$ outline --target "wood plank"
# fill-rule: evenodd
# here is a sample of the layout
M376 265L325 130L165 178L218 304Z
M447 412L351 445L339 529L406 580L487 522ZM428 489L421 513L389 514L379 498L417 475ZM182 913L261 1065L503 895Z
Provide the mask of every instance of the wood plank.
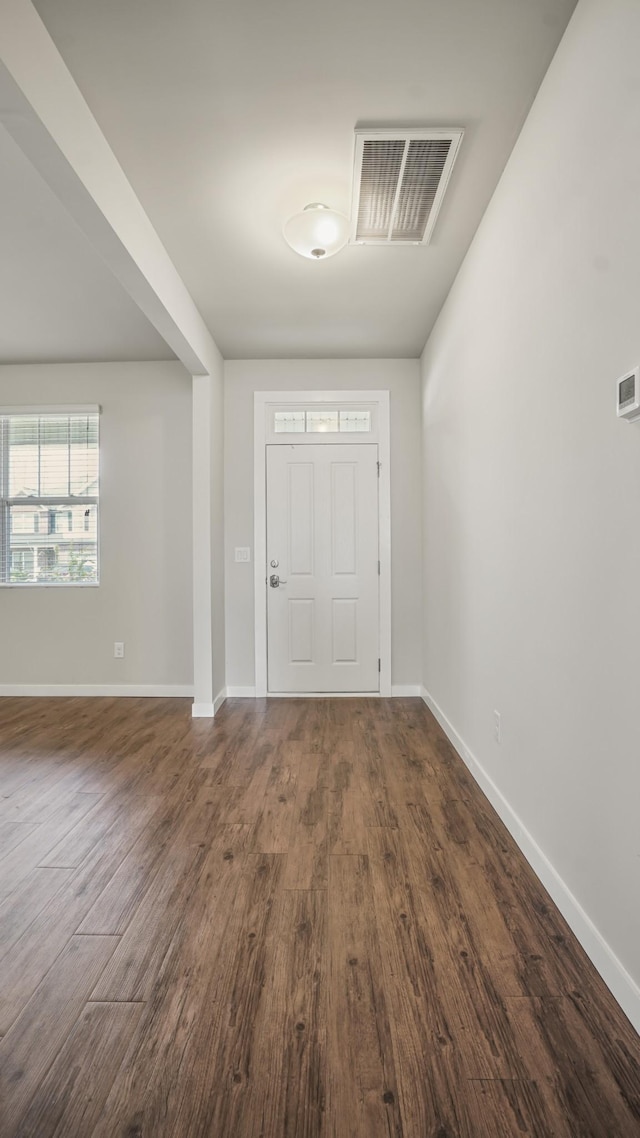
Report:
M381 963L397 1072L399 1103L404 1135L472 1133L471 1120L464 1097L455 1089L464 1084L463 1061L463 1042L456 1031L445 994L453 986L458 987L457 971L451 966L446 946L446 931L435 912L427 922L421 911L417 888L411 880L411 873L397 830L372 828L369 833L371 874L376 920L381 946ZM431 1089L428 1096L423 1093L425 1083Z
M330 765L327 757L311 753L300 753L298 748L298 767L296 797L290 841L291 853L288 857L283 884L286 889L312 890L327 888L329 859L329 797Z
M79 771L72 762L68 760L53 767L47 775L8 797L3 797L0 801L0 814L3 820L21 822L25 824L37 824L45 821L75 793L80 792L85 773Z
M273 748L269 746L268 751L262 750L262 757L252 774L248 782L244 785L223 786L219 788L221 792L217 814L217 821L222 824L252 824L258 822L264 807L264 800L271 777L273 765Z
M190 846L173 855L164 872L158 875L100 979L92 995L94 1000L150 1000L158 974L165 956L172 949L177 954L173 942L181 927L205 935L207 923L219 908L223 911L236 891L243 864L242 857L250 833L247 826L229 826L220 832L209 851ZM216 952L215 942L207 936L206 948L209 958Z
M269 775L255 826L251 847L252 853L286 853L289 848L294 816L294 809L297 785L296 778L296 764L276 757Z
M143 1010L142 1003L88 1003L84 1008L41 1082L37 1086L19 1128L20 1135L33 1135L39 1138L78 1138L92 1133L99 1120L112 1084Z
M76 825L77 821L93 808L101 796L82 793L76 793L66 800L45 823L42 823L5 857L0 862L0 901L4 900L17 888L19 884L40 862L61 839Z
M60 890L69 880L71 870L55 869L41 869L37 868L22 880L21 884L0 906L0 960L12 950L23 934Z
M240 862L229 862L224 885L216 890L213 883L220 880L220 863L214 860L195 905L195 919L177 932L124 1063L116 1079L93 1138L108 1138L134 1124L152 1134L190 1134L238 1133L227 1121L235 1119L251 1067L251 1049L254 1013L264 988L264 964L274 908L274 899L284 863L284 855L250 855L243 867ZM166 1122L166 1102L172 1103L171 1123ZM223 1098L212 1097L212 1086L224 1092Z
M640 1133L640 1054L629 1050L622 1041L613 1039L601 1030L596 1033L588 1030L584 1002L581 997L549 999L531 998L507 999L506 1004L512 1030L530 1077L535 1079L545 1100L548 1114L570 1120L574 1133L616 1134L616 1138L629 1138ZM558 1066L564 1071L558 1078Z
M326 890L328 885L329 867L328 800L323 811L322 819L313 825L295 824L292 831L283 888L290 890ZM324 795L328 798L328 792L324 791Z
M109 835L62 887L29 926L4 960L0 975L0 1035L4 1035L76 931L80 923L111 878L140 832L157 809L157 800L151 799L146 803L138 805L134 814L123 813L109 831Z
M0 860L8 854L36 829L36 824L27 824L16 822L1 821L0 824Z
M535 1082L515 1079L496 1080L474 1080L469 1084L470 1094L470 1108L474 1122L474 1133L477 1138L497 1138L501 1136L521 1135L525 1138L539 1138L548 1133L548 1115L544 1098ZM568 1129L571 1120L555 1118L553 1134L554 1138L577 1138L579 1131Z
M399 1138L403 1133L398 1101L398 1087L384 991L368 857L364 856L332 856L330 865L328 912L327 1054L328 1058L327 1093L328 1135L332 1138L369 1138L373 1135L392 1135Z
M77 822L39 861L39 867L58 868L78 868L108 833L120 813L126 808L130 810L135 807L135 798L117 794L100 795L97 804Z
M264 976L270 979L254 997L254 1010L239 1007L233 1019L233 1033L237 1035L235 1053L221 1049L216 1067L224 1081L225 1059L229 1056L230 1089L217 1095L206 1124L212 1134L278 1135L282 1138L322 1138L326 1133L326 893L299 891L279 894L265 923L266 912L255 908L251 928L256 926L255 916L263 921ZM236 975L239 979L249 964L248 956ZM251 988L242 981L240 986L247 996Z
M224 736L224 744L215 747L210 755L200 760L200 768L211 772L207 780L210 785L219 784L238 786L248 785L256 769L269 759L272 749L269 741L259 737L259 726L255 721L245 716L239 716L235 730Z
M156 875L166 853L189 826L190 818L185 818L184 807L185 794L170 793L163 807L154 813L79 926L77 931L82 934L95 935L118 935L124 932L137 909L144 900L147 891Z
M72 937L19 1016L8 1033L0 1043L0 1102L2 1106L2 1130L3 1138L25 1133L22 1124L25 1112L49 1068L73 1027L99 975L117 944L117 938L101 937Z
M271 774L271 761L259 762L247 785L213 782L209 780L207 772L203 771L205 782L194 793L188 820L189 839L192 843L209 846L214 838L220 825L243 825L257 822L263 811L265 793Z
M332 855L367 855L367 819L353 744L341 740L332 765L332 778L329 803L329 850Z
M285 856L281 854L248 854L245 864L240 906L235 910L236 920L230 922L225 935L227 950L220 953L220 968L209 987L208 1002L213 1012L210 1024L202 1021L189 1040L182 1068L184 1094L174 1120L177 1132L188 1134L258 1134L267 1126L275 1089L282 1080L284 1058L280 1047L266 1045L267 1018L264 1003L267 992L267 975L273 981L273 967L280 913L279 897ZM211 1079L219 1091L211 1095Z
M286 1138L323 1138L326 1132L326 1069L327 897L325 892L302 891L283 896L278 933L278 953L273 972L274 982L269 987L264 1005L264 1031L257 1034L263 1045L265 1063L269 1062L268 1052L279 1047L284 1049L281 1078L270 1094L260 1090L252 1095L265 1115L264 1102L273 1103L272 1115L274 1120L271 1132ZM262 1115L253 1107L256 1120Z
M415 895L421 922L429 929L433 945L441 1004L460 1057L460 1069L465 1078L503 1078L526 1077L520 1054L510 1031L504 1000L494 979L496 970L482 941L476 938L476 929L468 913L472 900L466 877L466 857L456 864L447 856L446 847L431 861L431 872L421 878L421 860L414 850L406 846L412 880L423 885ZM507 968L504 960L500 967Z

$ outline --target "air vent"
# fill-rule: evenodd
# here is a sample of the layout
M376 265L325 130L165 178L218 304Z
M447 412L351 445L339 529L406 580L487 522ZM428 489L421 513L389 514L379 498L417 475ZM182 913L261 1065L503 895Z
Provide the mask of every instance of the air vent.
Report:
M463 130L356 130L356 138L351 242L366 244L427 244L430 239L463 134Z

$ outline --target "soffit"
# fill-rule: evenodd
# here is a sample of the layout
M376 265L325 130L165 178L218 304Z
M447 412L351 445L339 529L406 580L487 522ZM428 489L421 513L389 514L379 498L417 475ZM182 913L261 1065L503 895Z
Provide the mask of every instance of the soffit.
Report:
M0 245L2 252L0 259L0 363L174 359L172 352L124 290L4 128L0 126Z

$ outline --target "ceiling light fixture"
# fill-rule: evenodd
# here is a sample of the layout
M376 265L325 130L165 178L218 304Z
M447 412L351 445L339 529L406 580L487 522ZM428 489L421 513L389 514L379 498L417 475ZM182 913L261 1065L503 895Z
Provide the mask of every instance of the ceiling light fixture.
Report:
M329 257L341 250L348 242L350 226L347 217L321 203L310 203L300 212L289 219L284 226L283 232L285 239L291 248L304 257L317 260Z

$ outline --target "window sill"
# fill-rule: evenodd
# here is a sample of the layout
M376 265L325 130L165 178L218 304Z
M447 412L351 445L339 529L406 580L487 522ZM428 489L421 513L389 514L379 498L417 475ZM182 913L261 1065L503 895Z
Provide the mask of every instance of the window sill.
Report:
M47 588L58 589L88 589L100 587L100 582L37 582L0 582L0 589L19 589L26 590Z

